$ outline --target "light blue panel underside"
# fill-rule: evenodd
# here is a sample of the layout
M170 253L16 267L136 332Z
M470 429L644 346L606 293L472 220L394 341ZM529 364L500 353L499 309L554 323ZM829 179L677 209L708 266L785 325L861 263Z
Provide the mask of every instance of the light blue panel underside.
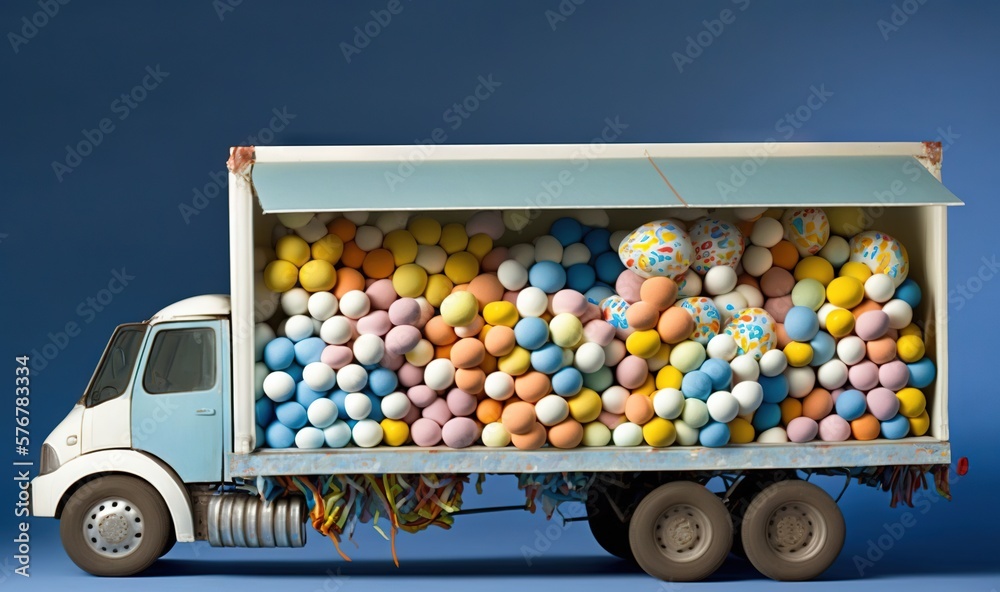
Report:
M412 164L389 161L367 162L261 163L253 166L253 181L265 214L295 211L497 209L567 209L625 207L629 208L826 205L960 205L960 201L911 156L868 156L864 157L771 157L759 163L746 158L656 158L654 164L647 158L601 159L587 161L549 160L432 161Z

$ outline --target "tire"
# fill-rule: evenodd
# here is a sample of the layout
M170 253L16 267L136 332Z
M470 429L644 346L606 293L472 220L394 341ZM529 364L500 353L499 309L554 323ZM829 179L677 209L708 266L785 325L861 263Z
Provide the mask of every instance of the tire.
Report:
M169 534L164 544L164 547L159 554L157 558L161 558L171 551L177 542L176 536L171 525Z
M786 474L782 472L756 472L747 475L742 479L730 496L727 505L733 521L734 530L733 543L731 553L746 560L746 553L743 547L741 531L742 525L746 511L755 496L772 484L779 481L789 479L798 479L794 472Z
M834 500L823 490L817 486L801 480L789 480L771 484L753 499L744 516L742 528L742 542L748 558L755 568L764 575L775 580L788 581L810 580L829 568L839 555L845 541L846 529L842 513Z
M590 529L597 543L606 551L612 555L630 561L634 561L629 543L629 522L620 520L607 495L615 495L610 491L606 492L596 492L595 500L587 502L587 516ZM623 496L614 496L616 502Z
M131 477L115 475L90 481L73 494L62 512L60 523L60 535L66 552L75 564L88 573L100 576L130 576L143 571L155 562L167 548L173 529L168 509L157 491L144 481Z
M733 526L729 513L720 498L701 485L685 481L677 481L660 486L647 495L639 504L630 521L629 538L631 548L637 564L651 576L668 581L699 581L713 574L724 562L732 546Z

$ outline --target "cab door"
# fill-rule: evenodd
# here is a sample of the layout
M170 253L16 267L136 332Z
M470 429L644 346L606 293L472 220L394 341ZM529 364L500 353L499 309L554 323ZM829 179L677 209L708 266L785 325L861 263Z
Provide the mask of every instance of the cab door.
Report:
M225 337L221 320L206 320L153 325L147 341L146 354L141 362L133 388L131 422L132 448L150 453L170 465L185 483L217 482L222 480L224 399L223 394L227 366L224 362Z

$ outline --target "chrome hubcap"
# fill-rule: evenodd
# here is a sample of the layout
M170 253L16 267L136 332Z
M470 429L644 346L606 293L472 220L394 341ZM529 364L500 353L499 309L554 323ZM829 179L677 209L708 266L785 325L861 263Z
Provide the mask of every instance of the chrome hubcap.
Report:
M92 506L86 515L83 526L83 536L92 551L100 555L112 558L125 556L135 551L142 542L144 522L141 512L130 502L122 498L108 498Z

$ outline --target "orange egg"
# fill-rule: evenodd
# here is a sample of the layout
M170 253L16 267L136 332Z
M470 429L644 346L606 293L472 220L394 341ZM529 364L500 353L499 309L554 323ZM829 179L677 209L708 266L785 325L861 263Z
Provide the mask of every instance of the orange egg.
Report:
M336 218L327 224L327 231L337 236L345 243L353 240L356 233L356 225L348 219L343 217Z
M349 268L338 268L337 281L333 291L334 295L339 299L343 298L344 294L350 291L357 290L365 290L365 279L363 275L355 269Z
M866 298L858 305L850 310L856 319L866 312L882 309L882 305Z
M776 343L778 349L784 349L784 347L793 341L788 335L783 323L775 323L776 331Z
M829 415L833 411L834 403L831 393L822 387L816 387L802 399L802 415L818 421Z
M487 398L479 401L476 411L476 418L485 424L496 422L500 420L503 409L503 405L498 401Z
M640 425L647 423L654 416L654 410L652 400L647 396L639 394L632 394L626 399L625 414L626 418L631 422Z
M638 331L642 331L652 329L657 326L660 314L660 309L655 305L645 301L641 300L632 304L628 309L626 313L626 318L629 327L633 328Z
M572 418L568 418L548 429L548 440L551 445L557 448L567 449L576 447L581 443L583 436L583 426L578 422Z
M529 371L515 378L515 394L522 400L531 403L536 402L551 392L551 383L548 376L538 371Z
M782 240L778 243L770 248L773 264L773 266L791 271L799 261L799 255L797 250L793 244L787 240Z
M450 359L455 367L464 369L473 368L479 365L483 360L486 353L485 346L477 339L472 337L468 337L459 340L453 345L450 354Z
M896 356L897 347L895 339L889 335L870 341L866 343L867 356L873 362L880 365L892 361Z
M500 357L508 354L513 350L516 345L516 340L513 328L505 326L495 326L488 331L485 338L485 347L487 352L494 356Z
M740 220L736 222L736 227L744 237L749 237L752 231L754 224L755 220Z
M514 434L527 434L532 430L537 423L534 407L531 403L520 401L515 401L505 406L501 418L502 423L509 433Z
M473 368L469 369L457 369L455 373L455 383L458 388L472 395L478 395L483 392L485 383L486 375L484 371L478 368Z
M447 344L445 345L439 345L435 347L435 358L442 359L446 359L450 358L451 352L452 344Z
M694 320L690 313L679 307L670 307L661 314L656 327L662 341L669 344L675 344L688 339L695 328Z
M786 425L794 419L803 415L803 403L798 399L788 397L782 401L779 405L781 412L781 417L782 423Z
M522 434L511 434L511 440L516 448L526 450L532 450L540 448L545 444L547 433L545 427L540 423L534 422L528 431Z
M665 277L659 276L646 279L640 286L640 301L653 305L657 310L661 311L665 310L674 304L677 298L678 286L672 279Z
M498 358L487 353L484 357L483 363L480 363L479 368L488 375L488 374L493 372L497 370L498 366Z
M388 249L379 248L371 251L366 254L362 264L362 269L366 276L370 278L379 279L387 278L392 274L395 269L392 253Z
M480 312L482 312L487 303L501 301L504 293L504 288L495 274L489 273L485 273L477 276L470 281L468 285L467 290L475 296L478 302Z
M876 439L880 433L880 423L871 413L865 413L863 416L850 422L853 435L855 439L864 441Z
M760 287L758 279L746 273L741 273L738 277L737 285L749 285L755 288L760 289Z
M445 323L441 315L436 315L430 319L424 327L424 333L429 342L435 345L448 345L455 342L457 339L454 329Z

